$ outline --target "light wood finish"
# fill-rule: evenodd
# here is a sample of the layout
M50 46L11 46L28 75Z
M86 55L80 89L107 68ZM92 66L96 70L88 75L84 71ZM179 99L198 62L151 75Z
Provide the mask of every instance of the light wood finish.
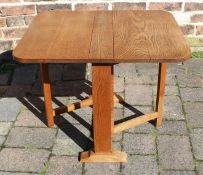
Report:
M45 108L46 112L47 122L48 127L53 127L54 125L54 118L53 114L52 101L51 90L49 77L48 66L47 64L40 64L41 71L42 83L44 95Z
M165 83L166 75L166 64L162 63L160 63L159 66L158 80L157 89L157 93L156 106L156 110L158 114L157 117L156 121L156 125L157 127L161 126L162 122L164 100Z
M189 46L185 41L182 33L175 20L169 12L157 11L132 11L127 13L124 11L114 12L114 25L113 25L116 30L114 30L114 58L117 60L123 60L124 62L128 60L132 60L136 58L136 62L172 62L180 60L184 60L191 57L190 52Z
M149 121L154 119L157 118L157 112L153 112L155 113L151 113L137 117L121 123L120 124L116 124L114 127L114 133L120 132L127 129L134 127Z
M90 106L93 104L93 101L91 97L87 98L89 99L82 100L82 101L70 104L69 104L66 106L59 107L54 110L53 113L54 116L57 115L67 112L70 112L75 110L78 109Z
M93 101L93 121L94 143L94 149L86 152L81 153L80 162L127 162L127 157L125 153L112 149L112 141L114 124L113 113L113 104L114 100L113 89L113 65L103 64L93 64L92 71L92 81L93 87L92 85Z
M13 52L15 59L24 63L107 63L138 62L179 62L191 58L190 48L183 36L183 35L172 14L164 11L94 11L88 12L74 11L70 12L64 11L53 12L53 11L37 15L31 24L28 30Z
M92 85L93 105L93 125L94 131L93 129L94 135L94 150L96 153L111 152L112 150L112 139L113 135L112 134L114 122L113 115L113 82L114 84L113 77L113 65L103 65L93 64L92 69L92 81L93 87Z
M114 55L113 54L113 38L112 13L111 11L102 11L104 12L96 13L95 16L94 24L93 28L92 39L90 50L89 60L104 60L108 59L113 60Z
M32 22L28 30L13 52L14 58L18 61L24 63L41 63L42 78L48 127L54 127L54 116L65 112L69 112L82 107L93 106L93 120L94 146L93 150L81 153L80 162L127 162L126 154L112 148L112 140L113 134L146 122L152 120L156 120L156 126L160 126L162 121L164 89L165 85L166 63L171 62L180 62L189 59L191 56L190 48L185 39L172 14L164 11L152 11L96 11L88 12L74 11L70 12L64 11L53 11L37 15ZM156 112L144 115L121 123L114 126L113 111L113 106L114 102L124 102L120 96L114 97L113 92L113 64L118 63L125 63L127 62L154 62L159 63L159 74L157 92L157 97ZM45 63L93 63L93 87L92 85L93 96L80 102L57 108L53 111L52 106L50 83L48 73L48 65Z
M88 98L84 100L82 100L79 102L74 103L70 104L69 104L66 106L62 106L57 108L53 110L53 115L55 116L66 112L70 112L75 110L78 109L90 106L94 105L93 104L92 96L88 96ZM115 104L116 103L118 102L120 103L124 101L122 98L122 97L116 95L115 94L113 99Z
M80 162L127 162L127 154L124 152L123 152L116 150L111 151L113 152L101 153L96 153L92 151L90 151L82 152L80 158Z

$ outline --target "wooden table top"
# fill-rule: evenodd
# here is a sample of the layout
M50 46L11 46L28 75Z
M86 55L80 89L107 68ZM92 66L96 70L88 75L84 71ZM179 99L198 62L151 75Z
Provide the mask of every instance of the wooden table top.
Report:
M72 12L62 11L56 12L47 12L36 16L22 39L13 52L13 54L16 60L23 63L106 63L139 62L179 62L189 59L191 56L190 48L174 18L170 13L162 11L96 11L88 12L74 11Z

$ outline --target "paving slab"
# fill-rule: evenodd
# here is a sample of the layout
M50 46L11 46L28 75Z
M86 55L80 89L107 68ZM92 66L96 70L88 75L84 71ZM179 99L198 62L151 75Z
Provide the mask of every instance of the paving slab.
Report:
M71 114L66 114L56 118L59 130L56 138L55 136L56 132L52 133L43 122L45 118L42 114L44 107L43 98L39 97L28 97L35 91L31 91L31 85L35 82L34 87L37 93L42 95L42 92L40 79L35 80L38 69L34 70L35 73L29 72L29 65L24 68L20 67L15 69L13 80L13 86L0 86L0 95L7 97L22 97L20 101L10 100L16 98L4 98L0 99L0 144L1 149L0 156L0 175L7 175L11 174L16 175L39 174L44 167L45 163L48 159L49 152L42 149L32 149L35 148L49 148L54 145L51 157L46 174L82 174L86 175L94 173L105 175L106 174L124 175L139 174L148 175L158 174L159 170L161 175L195 175L194 167L193 154L198 161L198 175L203 174L203 169L202 140L203 136L202 131L203 124L202 115L203 88L201 79L203 74L201 67L203 61L193 59L184 63L184 65L179 64L168 64L167 71L165 97L165 109L163 125L157 129L152 125L148 123L132 128L121 133L116 134L113 140L113 147L127 152L129 161L120 167L120 164L82 164L78 162L78 153L92 147L93 141L91 133L92 115L91 109L78 110ZM158 71L158 64L117 64L115 67L115 81L114 90L123 96L125 92L126 101L142 112L147 113L153 111L152 100L155 104L156 87ZM77 66L61 65L50 65L50 76L53 83L54 107L57 106L56 100L65 104L69 102L76 101L91 94L91 82L84 80L86 65ZM134 114L131 110L124 108L119 104L115 104L115 121ZM188 126L191 127L192 149L188 140L185 119L181 105L180 94L184 102L184 106ZM15 126L11 131L5 144L6 148L1 146L4 141L13 121L15 121ZM157 135L158 155L160 166L157 166L155 137ZM23 80L22 76L27 70L30 78ZM27 100L31 106L27 106L23 102L22 98ZM6 147L24 147L27 149L11 148ZM177 81L180 87L181 95L178 90ZM26 110L22 110L22 105L26 106ZM6 110L12 103L12 108ZM84 166L84 172L82 172L82 166ZM16 128L24 128L21 130L16 129ZM83 70L78 72L78 68ZM58 93L60 97L56 96Z
M151 135L144 134L140 134L124 133L124 137L123 142L124 151L125 151L130 154L154 154L156 153L155 138Z
M64 65L62 64L49 64L49 74L50 80L51 82L55 81L59 81L62 80L63 70ZM40 72L39 73L40 75Z
M152 83L152 77L151 75L141 74L136 73L133 77L126 77L125 79L125 83L128 84L136 84L151 85Z
M43 115L37 116L32 112L29 110L25 110L23 111L19 114L15 123L15 126L34 127L47 127L45 123L46 121L45 117Z
M193 158L190 145L189 138L185 136L176 136L160 135L162 136L158 136L158 153L160 165L161 169L165 169L182 170L192 170L194 169Z
M55 143L53 149L52 153L55 155L65 155L78 156L78 153L87 149L90 141L90 137L89 139L90 134L89 130L83 127L85 126L81 125L74 125L71 124L64 126L59 129Z
M39 116L45 113L44 99L43 96L31 95L30 95L19 99L24 106L23 105L23 109L25 109L29 110L35 114L35 115Z
M116 121L124 118L123 114L124 110L123 108L114 108L114 121Z
M66 64L64 65L63 74L63 80L78 80L85 79L86 75L86 64L76 64L70 63L72 64Z
M46 175L57 175L55 174L64 175L70 174L75 175L81 175L82 173L82 163L78 162L78 158L77 157L59 156L52 156L50 159L48 167L48 171L47 171Z
M123 115L123 109L121 108L114 108L114 121L120 120L120 119L124 118ZM121 132L114 134L113 141L120 141L122 138L122 132Z
M93 163L85 163L84 174L87 175L95 175L95 173L99 175L118 175L120 174L119 170L120 172L120 163L95 163L97 164Z
M167 73L166 78L166 85L177 85L177 76L176 75Z
M124 132L121 132L114 134L113 139L114 142L120 142L122 139L122 133Z
M144 63L136 63L135 66L136 71L138 74L145 75L150 75L154 76L157 75L158 71L158 64L156 63L146 63L148 64Z
M11 121L15 121L18 114L20 110L21 104L16 98L1 98L0 101L0 112L1 110L0 117L0 121L10 122Z
M128 163L124 164L123 163L122 175L157 175L157 168L156 157L151 155L146 156L140 155L130 155L132 156L128 156Z
M187 133L187 129L185 121L163 121L162 126L158 128L156 129L158 129L158 133L161 134L177 135L186 135Z
M178 96L179 95L179 91L177 86L165 86L165 91L164 95L167 96ZM157 86L153 86L153 95L156 96L157 94Z
M12 122L0 122L0 135L7 135L12 125Z
M9 73L1 73L0 76L0 85L7 85L10 77L11 72L7 72Z
M133 133L140 134L138 133L143 134L148 134L154 132L154 130L156 130L155 126L148 122L143 124L142 124L138 126L136 126L132 128L125 130L126 133Z
M171 64L167 64L167 74L176 75L177 77L177 75L185 73L185 69L183 64L181 63L169 63Z
M125 87L125 98L126 102L130 104L131 105L152 105L152 86L148 85L141 85L127 84Z
M195 59L196 58L191 59L189 61L185 62L184 63L184 64L188 73L203 74L203 69L202 71L201 67L203 64L203 60L198 58Z
M91 85L85 80L80 80L76 81L74 80L72 81L59 81L52 83L52 94L55 96L75 96L79 98L81 98L80 94L84 93L84 92L88 94L88 95L92 93L91 89Z
M9 86L0 86L0 97L3 97Z
M203 99L203 88L180 88L180 92L183 100L184 102L191 101L189 102L201 101L202 103Z
M203 162L201 162L200 164L199 162L198 171L198 175L202 175L203 173Z
M134 108L127 109L129 108L125 108L124 111L124 117L128 117L136 114L143 115L138 113L140 113L140 112L144 114L145 114L149 113L153 111L152 108L152 106L131 106ZM134 133L149 133L153 130L154 130L155 127L151 124L150 123L147 123L125 130L125 132Z
M5 148L1 150L0 155L0 171L8 171L27 172L33 172L37 173L43 168L44 164L48 159L50 152L45 150L28 149L10 148Z
M73 81L56 81L51 84L52 91L52 95L55 96L72 96L79 97L81 98L80 94L84 93L91 94L91 87L87 81L85 80L76 80L78 81L71 80ZM32 94L37 95L43 95L43 91L41 85L41 80L40 82L39 80L35 82L32 88Z
M124 90L124 78L120 77L116 77L115 75L114 80L114 92L123 92Z
M163 171L159 174L162 175L196 175L194 171Z
M5 144L5 146L10 147L24 147L45 148L49 148L52 146L55 139L56 129L46 128L34 128L18 127L14 127L11 131L9 135Z
M126 117L137 114L141 115L149 113L153 111L152 106L137 106L133 105L135 106L125 107L124 105L124 116ZM141 114L142 113L144 114Z
M70 98L66 96L54 96L53 100L54 102L54 106L55 104L57 108L58 107L61 106L62 104L67 105L69 102L70 104ZM57 104L60 103L61 105Z
M202 117L203 111L203 103L199 102L191 103L188 102L184 104L184 106L186 114L186 118L188 122L188 125L193 128L196 127L203 127L203 121Z
M180 75L177 76L178 83L180 87L203 87L203 82L201 78L201 75L193 74L181 74L183 75L178 76Z
M12 85L8 87L4 95L2 96L5 97L11 97L22 98L30 94L31 92L31 85L25 85L21 84L23 85Z
M119 103L114 103L114 108L123 108L123 104ZM124 92L120 92L115 94L118 95L123 99L124 99Z
M112 146L114 149L122 151L122 149L121 142L116 141L118 142L113 141L112 144Z
M4 142L5 138L5 136L0 136L0 148Z
M193 150L194 155L197 160L203 160L203 129L201 128L196 128L198 129L193 129L191 133L191 138Z
M0 175L38 175L35 173L26 173L12 172L0 172Z
M62 115L64 118L65 119L69 122L73 124L80 124L84 123L91 124L92 122L92 108L90 107L85 107L87 108L83 108L75 110L72 112L62 114Z
M182 104L180 98L177 96L165 96L164 99L164 108L163 119L172 120L184 120L185 118L183 113Z
M22 84L25 85L29 85L33 83L36 77L37 70L37 66L35 65L25 65L27 66L22 66L18 67L15 69L12 81L12 85L18 85Z
M177 85L177 75L173 73L168 73L168 70L166 76L166 80L165 84L168 85L173 85L173 86ZM153 85L157 85L158 79L158 74L153 76L152 77L152 83Z
M114 67L114 74L115 76L124 77L132 77L137 73L135 68L135 64L126 63L122 63L120 64L116 64Z

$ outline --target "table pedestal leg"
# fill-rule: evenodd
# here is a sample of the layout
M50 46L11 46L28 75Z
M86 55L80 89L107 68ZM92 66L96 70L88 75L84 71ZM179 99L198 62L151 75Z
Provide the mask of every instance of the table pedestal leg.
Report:
M157 127L161 126L162 122L163 111L164 99L163 101L164 97L165 84L166 74L166 64L164 63L159 63L159 71L158 76L157 93L156 106L156 110L158 114L157 113L156 125Z
M91 151L84 152L81 154L80 161L83 162L127 162L127 155L123 152L116 150L112 149L112 141L114 124L113 113L113 106L114 102L113 100L114 96L113 87L113 65L103 64L93 64L92 71L92 81L93 85L92 89L93 97L93 120L94 142L94 149Z
M54 120L52 104L51 90L50 85L49 75L48 68L48 64L42 63L44 64L40 64L42 79L42 83L44 95L45 107L46 112L47 122L48 127L53 127L54 125Z

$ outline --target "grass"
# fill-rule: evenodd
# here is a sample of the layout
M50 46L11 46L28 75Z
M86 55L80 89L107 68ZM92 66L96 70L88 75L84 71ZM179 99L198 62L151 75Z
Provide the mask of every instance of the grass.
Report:
M190 37L186 37L186 39L191 47L203 47L203 39L201 38Z
M48 169L48 162L47 160L44 164L44 166L41 171L40 171L38 175L45 175Z
M192 53L192 58L203 58L203 51L195 51L193 52Z
M195 51L195 47L199 47L199 48L203 47L203 38L190 37L186 37L186 39L188 42L191 48L192 46L194 49L194 51L192 53L192 58L203 58L203 50L200 49L200 50Z

